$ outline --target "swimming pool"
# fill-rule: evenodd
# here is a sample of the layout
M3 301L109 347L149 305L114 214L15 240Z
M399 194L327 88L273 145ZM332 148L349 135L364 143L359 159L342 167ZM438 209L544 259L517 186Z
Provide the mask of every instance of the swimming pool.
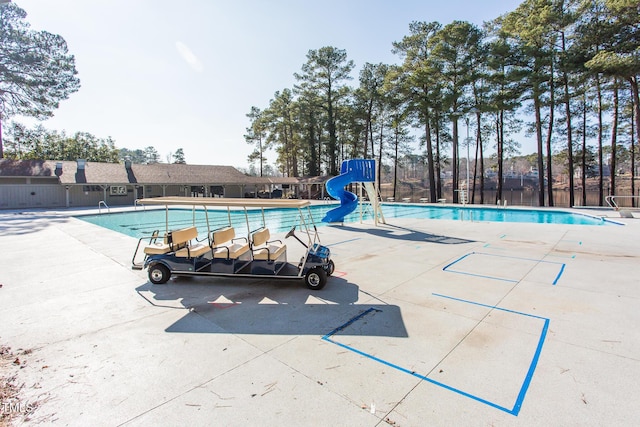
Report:
M592 225L598 226L617 224L597 217L555 210L507 208L436 206L393 204L382 204L384 219L401 218L502 222L552 223L557 224ZM137 238L150 235L154 230L165 231L165 209L149 209L127 212L76 216L80 219ZM243 210L232 211L209 209L206 216L204 210L181 209L170 209L169 222L169 229L179 229L194 224L201 230L207 230L207 215L211 230L228 225L231 216L231 224L239 229L246 229L246 220ZM273 232L281 232L289 230L294 225L299 225L300 217L297 209L277 209L265 209L265 225ZM311 213L317 226L327 225L319 221L327 212L338 204L311 205ZM262 226L262 214L260 209L250 209L249 214L249 229L254 230ZM360 209L345 218L345 223L360 221ZM373 216L370 209L364 211L363 220L372 220Z

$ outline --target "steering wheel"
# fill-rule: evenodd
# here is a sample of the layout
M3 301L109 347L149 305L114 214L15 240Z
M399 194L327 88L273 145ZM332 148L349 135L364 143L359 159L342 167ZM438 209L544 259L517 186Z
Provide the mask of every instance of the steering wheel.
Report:
M296 226L295 224L287 234L286 233L285 239L295 235Z

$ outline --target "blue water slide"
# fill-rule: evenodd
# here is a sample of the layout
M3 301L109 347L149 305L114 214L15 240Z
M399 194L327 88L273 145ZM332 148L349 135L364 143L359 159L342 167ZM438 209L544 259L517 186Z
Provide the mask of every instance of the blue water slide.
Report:
M329 195L335 199L340 201L340 206L328 211L322 221L325 222L343 222L345 217L356 209L358 204L358 198L355 194L344 189L346 185L356 182L371 182L375 181L375 160L361 159L344 160L341 166L341 174L328 180L326 184L326 188Z

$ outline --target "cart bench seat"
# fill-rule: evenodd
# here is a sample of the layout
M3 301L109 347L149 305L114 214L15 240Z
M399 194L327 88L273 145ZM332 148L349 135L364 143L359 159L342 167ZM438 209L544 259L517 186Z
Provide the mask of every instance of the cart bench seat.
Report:
M276 260L284 253L286 253L286 245L269 244L264 247L253 250L253 258L257 260L267 260L272 261Z
M210 246L199 243L194 245L189 245L175 252L175 256L177 257L192 258L197 257L203 255L211 250Z
M197 238L198 232L196 227L189 227L184 229L171 232L171 242L170 244L175 251L175 256L178 257L192 258L200 256L212 250L209 246L201 243L192 243L191 241ZM178 246L181 249L175 250Z
M249 244L247 239L243 237L239 238L235 238L235 229L232 227L224 227L212 232L212 248L214 258L236 259L245 253L249 251Z
M164 242L155 242L150 244L144 248L144 253L148 255L165 254L169 252L170 252L171 248L169 244Z
M279 240L269 240L270 236L269 228L263 228L251 234L251 245L253 257L256 260L261 260L274 261L284 255L286 260L286 245Z

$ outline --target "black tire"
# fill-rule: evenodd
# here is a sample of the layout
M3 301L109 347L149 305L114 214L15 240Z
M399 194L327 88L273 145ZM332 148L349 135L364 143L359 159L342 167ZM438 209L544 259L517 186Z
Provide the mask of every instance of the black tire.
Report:
M167 282L170 278L171 274L168 268L162 264L157 263L159 264L155 264L148 269L148 276L151 283L156 284L163 284Z
M323 268L319 267L314 267L308 271L305 277L305 283L308 288L312 290L319 290L323 288L326 284L327 280L327 274Z
M334 273L335 269L335 265L333 261L334 260L329 260L326 267L325 266L325 271L327 275L327 276L331 276Z

